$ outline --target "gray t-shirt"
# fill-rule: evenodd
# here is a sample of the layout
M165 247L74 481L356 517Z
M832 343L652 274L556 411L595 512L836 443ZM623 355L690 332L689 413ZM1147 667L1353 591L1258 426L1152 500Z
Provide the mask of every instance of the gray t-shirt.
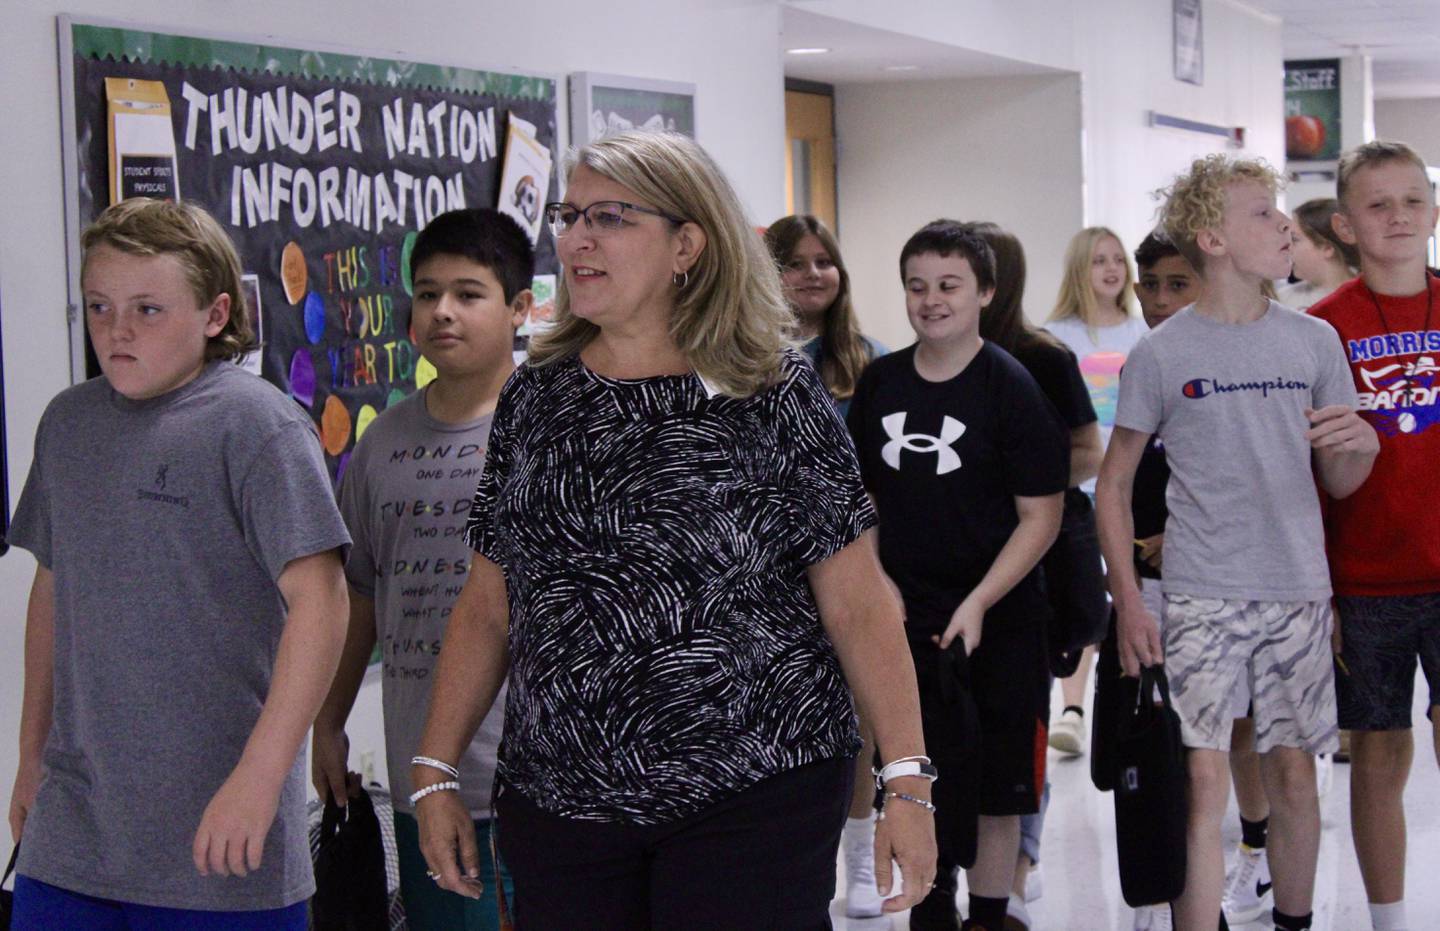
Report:
M269 384L229 363L212 362L196 379L165 395L137 403L121 396L101 377L66 390L50 402L37 431L33 464L12 525L11 542L27 549L55 574L54 716L43 756L44 777L25 831L18 871L31 878L85 894L154 906L214 910L272 909L290 905L314 893L306 820L304 756L299 754L283 785L274 822L265 840L262 867L243 878L199 875L192 861L192 842L206 806L237 763L265 702L286 612L276 581L291 560L348 545L312 425L302 410Z
M1338 336L1329 324L1272 302L1259 320L1246 324L1223 324L1186 307L1160 328L1150 331L1131 351L1121 379L1116 426L1161 436L1172 471L1166 498L1169 510L1164 547L1164 592L1195 596L1264 601L1314 601L1331 597L1319 502L1312 471L1312 450L1304 435L1309 426L1304 410L1337 404L1356 405L1357 398Z
M426 720L432 683L448 615L466 579L472 554L462 535L484 463L492 416L459 425L440 422L428 413L423 389L388 408L371 423L354 450L339 488L340 509L355 541L345 574L355 590L374 600L383 674L382 691L387 762L395 809L412 813L410 767ZM503 688L459 764L462 799L474 818L488 818L506 696Z

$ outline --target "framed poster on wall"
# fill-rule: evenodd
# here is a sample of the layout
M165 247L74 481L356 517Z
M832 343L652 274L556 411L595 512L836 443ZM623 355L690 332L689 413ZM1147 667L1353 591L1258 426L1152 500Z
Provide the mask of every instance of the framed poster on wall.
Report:
M1284 63L1286 155L1288 161L1326 161L1339 159L1341 145L1341 59L1316 60L1291 60Z
M1204 79L1203 0L1173 0L1172 14L1173 22L1173 69L1176 80L1202 86Z
M391 59L348 50L290 48L230 37L179 35L137 26L60 18L63 125L67 182L66 218L72 334L72 381L98 373L86 354L79 283L79 234L116 197L134 193L180 198L205 207L221 222L238 248L263 345L246 363L304 407L317 425L332 476L338 479L355 441L377 413L434 375L409 338L409 254L419 230L436 214L460 207L495 207L515 195L501 189L508 142L522 126L526 138L553 151L557 144L557 79ZM545 230L536 243L537 273L553 273L557 267L553 240ZM547 163L543 177L528 179L537 200L558 198L558 183Z
M578 147L612 132L636 129L676 131L695 137L695 84L635 78L579 71L569 77L571 144Z

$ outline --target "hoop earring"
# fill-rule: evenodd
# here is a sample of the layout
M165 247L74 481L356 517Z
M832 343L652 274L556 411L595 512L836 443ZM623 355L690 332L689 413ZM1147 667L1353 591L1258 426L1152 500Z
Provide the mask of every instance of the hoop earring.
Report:
M679 273L672 274L672 282L678 289L682 290L688 286L689 278L688 269Z

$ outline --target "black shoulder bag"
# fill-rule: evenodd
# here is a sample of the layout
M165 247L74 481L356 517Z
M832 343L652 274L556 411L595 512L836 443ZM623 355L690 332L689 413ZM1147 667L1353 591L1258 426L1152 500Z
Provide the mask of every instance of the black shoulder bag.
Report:
M1114 796L1118 860L1123 898L1133 907L1171 902L1184 891L1186 867L1187 771L1179 717L1172 707L1168 684L1162 665L1142 668L1136 701L1126 709L1118 724L1114 753L1115 773Z

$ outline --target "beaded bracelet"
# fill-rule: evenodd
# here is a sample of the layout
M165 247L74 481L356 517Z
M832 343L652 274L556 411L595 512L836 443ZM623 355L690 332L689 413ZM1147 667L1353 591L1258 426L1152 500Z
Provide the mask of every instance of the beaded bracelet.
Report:
M924 808L933 815L936 811L936 807L932 802L909 794L892 792L888 792L883 796L886 803L892 799L897 799L919 805ZM883 805L879 814L879 820L883 820L885 816L885 808Z
M425 756L417 756L412 757L411 764L414 765L424 766L442 771L453 779L459 779L460 773L456 767L437 759Z
M416 791L409 796L409 801L412 806L425 797L440 791L459 791L461 787L459 781L444 781L427 786Z

